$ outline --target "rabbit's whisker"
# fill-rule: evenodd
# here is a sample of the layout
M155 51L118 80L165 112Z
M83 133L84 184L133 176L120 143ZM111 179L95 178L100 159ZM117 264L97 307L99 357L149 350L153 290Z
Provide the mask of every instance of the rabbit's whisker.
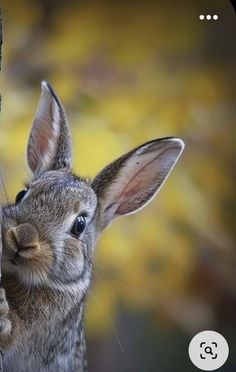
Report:
M3 178L0 172L0 177L3 191L4 191L6 201L9 205L9 196L7 192L5 184L3 180Z
M97 298L93 293L92 290L90 290L88 291L96 303L100 308L102 310L103 314L109 323L109 324L111 327L117 341L120 348L121 352L124 352L124 350L119 337L117 331L115 329L113 324L111 320L107 314L104 310L104 309L100 302Z
M135 284L130 283L123 280L119 278L115 277L110 274L107 274L103 271L97 266L92 263L91 264L91 265L95 271L97 273L111 284L110 282L111 280L119 282L121 284L142 290L147 290L147 288L142 287L138 286Z
M31 179L31 175L29 171L28 167L24 166L26 165L21 161L22 160L16 159L16 161L21 167L25 172L27 176L28 179Z

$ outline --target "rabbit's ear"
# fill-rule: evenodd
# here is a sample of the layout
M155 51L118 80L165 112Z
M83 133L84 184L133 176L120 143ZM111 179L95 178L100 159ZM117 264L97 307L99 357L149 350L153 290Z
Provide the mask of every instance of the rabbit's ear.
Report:
M42 82L42 91L36 115L33 124L28 143L27 154L27 158L30 169L33 171L35 178L47 170L66 169L71 169L72 149L70 130L67 121L64 110L58 98L50 85L46 82Z
M126 154L114 161L100 172L93 181L92 185L98 197L101 208L101 228L105 227L112 219L118 216L129 214L137 211L146 205L156 194L168 176L182 152L184 147L183 141L177 138L162 138L146 143Z

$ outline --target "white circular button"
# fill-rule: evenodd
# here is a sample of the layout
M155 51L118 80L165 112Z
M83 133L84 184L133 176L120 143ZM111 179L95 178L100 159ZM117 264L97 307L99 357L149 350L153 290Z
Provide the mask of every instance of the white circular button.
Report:
M207 15L206 18L207 20L211 20L211 15Z
M194 336L189 345L189 356L193 364L200 369L204 371L212 371L216 370L222 366L223 366L227 359L229 354L229 347L227 342L225 338L220 334L214 331L203 331Z
M216 20L218 20L218 15L213 15L213 19Z
M204 20L205 16L204 15L200 15L199 18L200 20Z

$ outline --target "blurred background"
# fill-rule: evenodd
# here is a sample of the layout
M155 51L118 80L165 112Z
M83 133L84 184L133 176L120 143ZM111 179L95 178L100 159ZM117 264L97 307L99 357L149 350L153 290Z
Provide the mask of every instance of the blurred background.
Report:
M164 136L180 136L186 143L185 152L164 187L150 205L139 213L115 221L100 239L94 260L95 272L86 310L86 326L90 372L182 372L197 371L188 358L188 344L194 334L207 329L220 331L230 343L230 358L221 371L236 371L236 268L235 234L236 206L234 178L235 174L235 142L236 138L235 107L235 13L229 1L177 1L142 1L113 1L8 0L2 7L4 41L1 80L2 103L0 145L1 176L11 201L28 177L25 155L26 143L40 94L40 81L45 79L51 82L64 104L72 127L74 146L74 171L84 176L93 176L110 161L147 140ZM219 20L199 21L199 14L218 14ZM0 201L5 202L5 194L1 186Z

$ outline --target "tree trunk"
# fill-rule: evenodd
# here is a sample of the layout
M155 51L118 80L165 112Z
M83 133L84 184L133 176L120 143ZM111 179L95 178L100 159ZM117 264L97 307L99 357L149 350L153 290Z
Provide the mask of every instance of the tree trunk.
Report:
M0 204L0 286L1 284L1 266L2 248L2 236L1 232L2 228L2 208ZM2 25L1 12L1 8L0 10L0 69L1 71L1 67L2 51ZM3 370L3 356L1 348L0 350L0 372L4 371ZM1 110L1 93L0 95L0 112Z
M0 283L1 281L1 265L2 249L2 236L1 232L2 228L2 207L0 204ZM3 353L1 349L0 350L0 372L4 371L3 370ZM0 284L1 286L1 282Z

